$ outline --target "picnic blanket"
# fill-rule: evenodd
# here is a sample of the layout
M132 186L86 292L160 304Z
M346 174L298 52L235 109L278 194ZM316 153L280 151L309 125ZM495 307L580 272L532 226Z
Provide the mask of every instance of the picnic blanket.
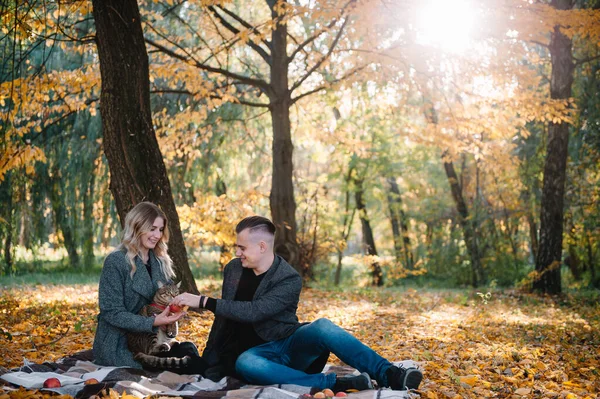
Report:
M217 382L197 375L181 375L166 371L158 372L128 368L106 367L93 364L91 351L83 351L57 361L40 364L27 363L16 369L0 371L0 378L5 385L1 389L9 390L21 387L28 389L40 389L68 395L78 399L86 399L96 395L100 396L108 389L112 389L120 394L128 394L141 398L149 396L165 396L202 399L235 398L288 399L305 398L319 391L318 389L290 384L284 384L265 386L248 385L234 377L226 377ZM419 397L416 393L404 391L394 391L390 389L375 389L365 391L349 393L348 397L352 399L410 399ZM351 367L326 365L324 372L329 373L334 372L338 375L359 374ZM43 388L43 382L50 377L58 378L61 382L61 388ZM395 362L407 366L416 366L412 361ZM99 383L85 385L84 381L95 378Z

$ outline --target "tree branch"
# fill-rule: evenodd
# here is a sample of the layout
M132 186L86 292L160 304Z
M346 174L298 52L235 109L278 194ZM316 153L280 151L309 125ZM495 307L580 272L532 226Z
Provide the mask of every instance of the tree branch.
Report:
M549 44L547 44L534 40L529 40L530 43L536 44L545 48L549 48Z
M338 19L334 18L330 23L319 32L308 38L297 47L292 53L287 60L289 61L293 60L297 53L303 50L307 45L311 43L315 40L325 32L329 31L334 26ZM351 0L345 4L340 11L340 18L346 10L351 4L355 2L355 0Z
M600 59L600 54L595 56L583 59L578 59L574 57L572 58L576 61L575 63L575 67L581 66L582 65L588 62L594 61L598 59Z
M221 25L235 35L239 35L240 31L232 25L217 11L215 7L209 6L208 8L219 21L220 21ZM247 45L260 55L267 64L271 65L271 56L261 47L255 43L248 39ZM256 31L256 28L251 26L240 18L236 16L233 18L239 21L244 21L239 23L245 26L248 25L250 30ZM221 9L229 15L233 15L229 11L222 8Z
M152 94L181 94L191 96L195 96L198 94L185 89L156 89L149 92ZM257 103L242 99L242 98L235 97L235 101L232 101L232 103L240 103L238 104L259 108L269 108L271 104L263 103ZM219 95L214 94L210 94L207 98L216 99L223 99L223 97Z
M149 39L145 39L146 42L158 50L172 57L180 60L199 69L219 74L239 81L245 84L255 87L259 87L265 91L269 91L270 86L267 82L263 80L250 78L227 70L222 68L218 68L207 65L186 57L175 52Z
M301 94L296 97L291 99L290 105L292 105L304 97L305 97L328 88L332 85L340 82L357 73L366 68L369 64L366 64L359 67L353 69L339 78L320 86L316 88Z
M217 6L217 7L234 19L240 23L240 24L246 28L255 32L259 33L258 29L254 26L244 20L236 14L220 5ZM268 48L272 50L271 45L271 43L267 40L263 38L261 40Z
M297 88L328 59L332 53L338 42L344 30L347 23L348 23L348 19L345 19L342 25L336 35L330 47L325 55L313 65L313 67L291 87L290 92L291 93Z

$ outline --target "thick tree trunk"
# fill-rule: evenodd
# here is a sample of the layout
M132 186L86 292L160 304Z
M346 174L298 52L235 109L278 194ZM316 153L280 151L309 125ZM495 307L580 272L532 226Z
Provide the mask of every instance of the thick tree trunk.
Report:
M173 260L178 280L182 281L182 290L194 293L198 293L189 265L178 216L173 199L170 183L154 130L151 117L148 59L141 24L139 9L136 0L93 0L93 11L96 27L96 39L100 64L102 87L100 102L100 108L103 125L103 142L111 176L110 188L122 223L127 212L140 201L150 201L160 206L168 218L171 235L169 246L169 252Z
M289 108L291 104L288 82L287 27L284 23L278 23L272 34L272 55L271 76L270 111L273 131L272 158L272 181L270 197L270 207L273 221L277 228L277 233L275 241L275 251L285 259L303 275L302 267L298 264L299 256L299 247L297 241L296 207L293 182L293 146L291 138L290 112ZM278 15L274 9L275 2L268 2L273 3L272 16L274 20L278 20Z
M394 178L388 178L387 181L390 187L387 197L390 214L390 218L394 242L394 247L396 259L398 263L404 262L406 269L411 270L413 269L414 262L409 234L408 233L408 226L406 221L406 217L402 208L402 201L398 185Z
M536 259L536 267L537 277L533 283L533 289L539 292L551 294L557 294L561 292L561 277L560 272L563 232L564 200L567 159L568 155L569 123L549 123L547 146L547 152L545 160L540 219L540 235L538 255ZM560 31L560 27L556 26L551 36L550 51L552 67L550 89L552 99L567 99L571 97L574 67L572 56L572 41ZM564 10L572 8L573 0L554 0L550 3L557 9Z
M367 213L366 206L363 197L364 193L363 186L363 180L361 179L355 178L355 197L356 207L358 211L362 229L363 243L367 255L378 256L375 244L373 233ZM373 262L371 266L372 286L383 286L384 282L382 270L378 262Z
M444 167L451 188L452 196L456 205L459 216L459 221L461 225L467 249L471 260L472 276L472 286L476 287L486 282L486 276L481 261L481 255L472 219L470 218L467 206L462 194L462 187L459 185L457 176L452 162L444 161Z

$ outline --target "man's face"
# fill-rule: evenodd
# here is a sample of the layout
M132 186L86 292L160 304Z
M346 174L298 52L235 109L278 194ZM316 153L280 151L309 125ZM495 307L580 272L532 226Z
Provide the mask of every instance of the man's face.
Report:
M236 240L236 257L240 258L243 267L254 269L260 266L260 261L263 257L265 253L264 248L261 247L261 241L250 233L249 229L245 229L238 234Z

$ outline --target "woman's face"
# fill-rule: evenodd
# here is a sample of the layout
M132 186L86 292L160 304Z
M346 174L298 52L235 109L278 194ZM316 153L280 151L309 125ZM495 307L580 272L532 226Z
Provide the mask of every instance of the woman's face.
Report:
M154 249L157 244L161 239L163 234L164 228L164 222L163 218L159 216L154 221L150 231L142 234L141 237L141 242L142 246L146 249Z

